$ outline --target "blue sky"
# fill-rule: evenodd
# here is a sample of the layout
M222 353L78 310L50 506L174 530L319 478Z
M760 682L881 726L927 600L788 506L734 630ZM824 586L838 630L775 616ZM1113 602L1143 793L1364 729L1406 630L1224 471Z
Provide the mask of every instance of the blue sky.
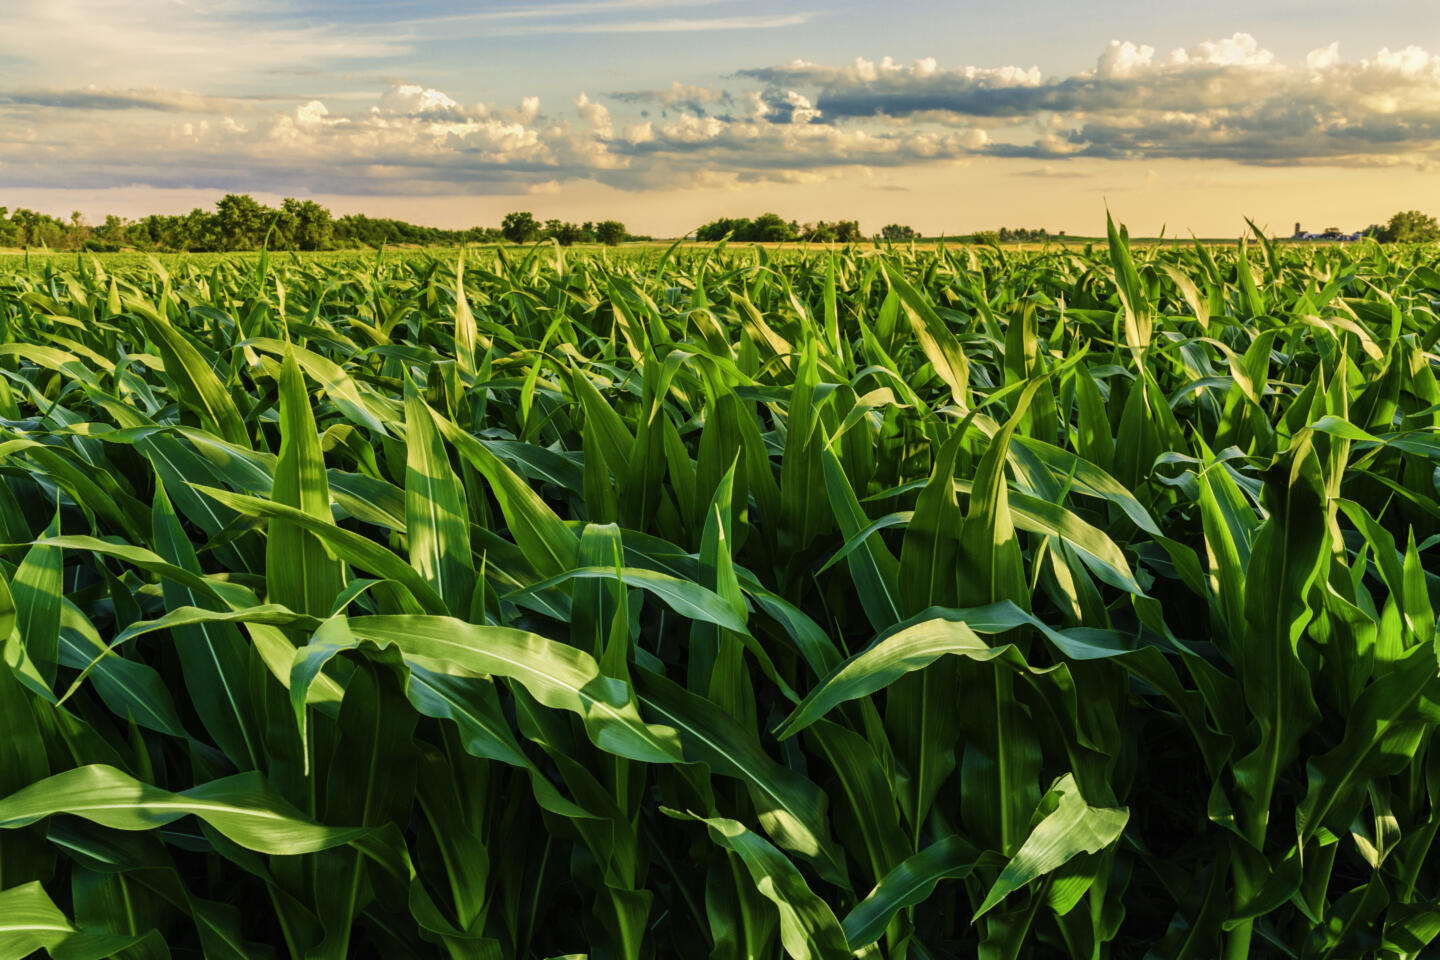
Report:
M224 190L317 197L339 211L360 210L450 225L496 222L510 208L582 220L616 215L636 229L675 235L712 216L773 210L801 220L858 216L868 230L895 219L934 232L1011 224L1094 233L1107 201L1137 229L1234 234L1248 214L1287 232L1291 224L1361 226L1404 206L1440 206L1440 56L1440 7L1412 0L1369 4L1283 0L1176 2L818 3L735 0L604 0L534 3L223 0L0 0L0 205L132 214L210 204Z

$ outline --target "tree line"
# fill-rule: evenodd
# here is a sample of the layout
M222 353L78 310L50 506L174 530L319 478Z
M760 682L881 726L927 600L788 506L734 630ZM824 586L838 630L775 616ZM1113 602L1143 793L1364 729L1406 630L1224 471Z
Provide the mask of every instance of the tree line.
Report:
M539 220L528 210L508 213L498 227L477 226L466 229L446 229L357 214L334 217L330 210L312 200L284 199L278 208L266 206L247 194L226 194L211 212L200 208L181 215L150 215L133 220L111 215L93 226L77 211L66 220L23 207L12 211L0 205L0 246L105 252L126 249L168 252L220 252L261 249L314 251L392 245L437 246L502 242L525 244L551 239L564 246L580 243L617 244L651 237L631 234L619 220L577 223L556 219ZM866 239L856 219L799 223L769 211L753 218L720 217L701 226L693 233L696 241L855 243ZM1397 212L1384 224L1373 224L1361 233L1382 242L1423 242L1440 240L1440 228L1435 217L1413 210ZM1042 242L1066 236L1064 231L1053 234L1045 228L1003 228L973 232L969 237L976 243ZM919 239L919 233L910 226L893 223L885 225L875 237L892 243Z
M1364 232L1382 242L1428 242L1440 240L1440 225L1435 217L1416 210L1396 212L1384 225L1372 225Z
M22 207L13 211L0 205L0 246L105 252L129 249L163 252L223 252L261 249L311 251L392 245L440 246L505 241L526 244L553 237L561 245L580 243L616 244L629 240L651 239L631 234L619 220L577 224L556 219L540 221L527 211L508 214L500 226L445 229L353 213L335 218L329 210L315 201L286 198L277 209L261 203L248 194L228 194L218 201L214 212L198 208L181 215L152 214L135 220L109 215L100 224L90 224L77 210L66 220Z
M700 242L718 242L726 239L736 242L782 242L797 241L825 243L854 243L865 239L857 220L820 221L802 224L794 220L787 221L777 213L768 212L752 219L722 217L704 224L695 231L695 239ZM878 235L882 240L901 242L920 238L918 232L906 225L887 224Z

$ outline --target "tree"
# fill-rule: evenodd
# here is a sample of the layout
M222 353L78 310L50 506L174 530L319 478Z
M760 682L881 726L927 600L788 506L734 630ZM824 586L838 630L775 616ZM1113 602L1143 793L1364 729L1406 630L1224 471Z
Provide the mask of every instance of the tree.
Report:
M548 238L553 238L562 246L569 246L584 240L585 235L581 226L570 222L563 222L557 219L546 220L544 235Z
M223 250L242 250L258 248L263 242L270 221L266 215L269 211L248 194L226 194L217 205L217 225L220 244Z
M510 242L520 244L529 243L539 238L541 231L540 225L535 219L532 213L525 211L507 213L502 222L501 232L505 239Z
M612 246L623 242L627 235L624 224L616 220L604 220L594 226L595 237L601 243Z
M12 215L11 219L18 229L20 241L25 247L38 246L50 249L63 248L65 237L65 225L62 221L42 213L24 208L18 208Z
M834 223L835 243L854 243L862 240L862 234L857 220L844 220Z
M903 242L912 240L918 237L917 233L911 226L891 223L883 227L881 231L881 236L884 240L892 242Z
M7 219L8 208L0 205L0 247L17 246L22 242L21 230L18 224L11 220Z
M1391 217L1385 229L1382 239L1392 242L1427 242L1440 240L1440 226L1434 216L1427 215L1417 210L1398 212Z
M1050 235L1047 228L1014 228L1002 227L995 231L981 231L982 234L989 235L993 234L995 240L986 242L1010 243L1015 242L1042 242L1048 240Z
M822 220L815 224L807 224L799 231L801 239L811 242L828 243L848 243L860 241L861 237L858 221L852 220L845 220L834 222L827 222Z
M722 240L728 235L733 239L742 242L748 239L747 235L751 228L751 220L744 218L719 218L698 228L696 232L696 239L700 242L718 242Z
M81 211L76 210L71 212L66 238L66 245L75 248L82 248L90 235L91 229Z
M95 233L107 243L118 244L124 241L127 224L124 219L114 214L108 214L100 227L96 228Z
M298 250L311 251L324 249L330 244L334 231L334 224L329 210L310 200L301 201L293 198L286 198L282 203L281 214L278 226L288 246Z
M172 249L204 251L217 251L225 248L219 215L211 215L202 209L196 208L182 218L174 218L175 241L170 245Z
M126 222L117 215L109 214L100 226L87 229L88 236L84 237L82 241L84 249L96 252L117 252L125 242Z
M750 236L736 238L752 242L782 242L794 240L799 236L799 225L793 221L788 222L773 212L767 212L756 218L750 225Z

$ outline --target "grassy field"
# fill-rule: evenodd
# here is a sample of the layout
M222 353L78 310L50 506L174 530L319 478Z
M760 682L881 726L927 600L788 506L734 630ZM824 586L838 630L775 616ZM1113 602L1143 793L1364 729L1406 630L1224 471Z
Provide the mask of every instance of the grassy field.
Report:
M0 271L64 269L99 263L103 270L114 272L147 268L150 256L167 266L192 264L203 269L222 261L255 263L261 255L259 251L224 253L151 253L131 250L103 253L15 249L0 247ZM275 264L316 262L336 266L374 265L375 260L389 258L454 261L462 254L491 262L502 249L506 256L524 258L533 247L529 245L483 244L467 248L398 246L379 251L372 249L336 250L313 252L274 251L267 256ZM677 244L675 240L628 242L620 245L579 244L564 248L565 255L608 258L658 256ZM1032 252L1106 246L1106 237L1056 237L1044 243L1032 242L1003 243L998 246L1005 251ZM973 245L969 237L955 238L926 238L894 245L896 249L929 251ZM795 251L830 249L826 246L789 242L760 244L736 243L727 246L737 256L757 247L773 251ZM1134 238L1129 241L1135 248L1188 249L1195 242L1189 239L1161 238ZM1212 250L1236 246L1235 239L1202 238L1199 242ZM714 244L679 241L678 249L700 252L713 248ZM1333 246L1326 241L1305 241L1294 245L1302 249ZM1273 244L1290 247L1291 240L1273 240ZM888 248L892 245L880 243L877 248Z
M1433 247L1147 246L1114 234L1093 248L565 249L416 251L359 254L0 258L0 958L200 957L999 958L1426 957L1440 929L1440 680L1435 615L1440 528L1439 250Z

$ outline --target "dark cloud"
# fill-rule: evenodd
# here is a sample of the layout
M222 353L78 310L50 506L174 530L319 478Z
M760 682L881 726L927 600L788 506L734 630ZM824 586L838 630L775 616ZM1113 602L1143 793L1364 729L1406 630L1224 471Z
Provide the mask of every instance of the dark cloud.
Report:
M204 99L135 91L82 90L52 90L0 91L0 104L44 107L54 109L93 110L148 110L168 112L177 112L194 109L194 104Z
M1253 164L1306 163L1367 164L1379 155L1409 154L1422 161L1440 148L1440 59L1414 47L1355 62L1340 62L1336 46L1313 52L1303 67L1281 65L1248 34L1157 57L1153 48L1113 42L1091 70L1068 77L1044 77L1036 68L940 68L930 59L905 67L888 60L837 67L801 62L740 72L763 86L762 100L769 104L783 96L807 96L817 112L816 122L853 126L875 121L918 127L974 123L996 135L975 152L996 157L1143 159L1148 158L1220 159Z
M709 115L718 108L734 107L734 97L727 91L704 86L682 84L676 81L669 89L607 92L603 97L619 103L636 106L654 106L698 117ZM649 112L642 110L642 116Z

